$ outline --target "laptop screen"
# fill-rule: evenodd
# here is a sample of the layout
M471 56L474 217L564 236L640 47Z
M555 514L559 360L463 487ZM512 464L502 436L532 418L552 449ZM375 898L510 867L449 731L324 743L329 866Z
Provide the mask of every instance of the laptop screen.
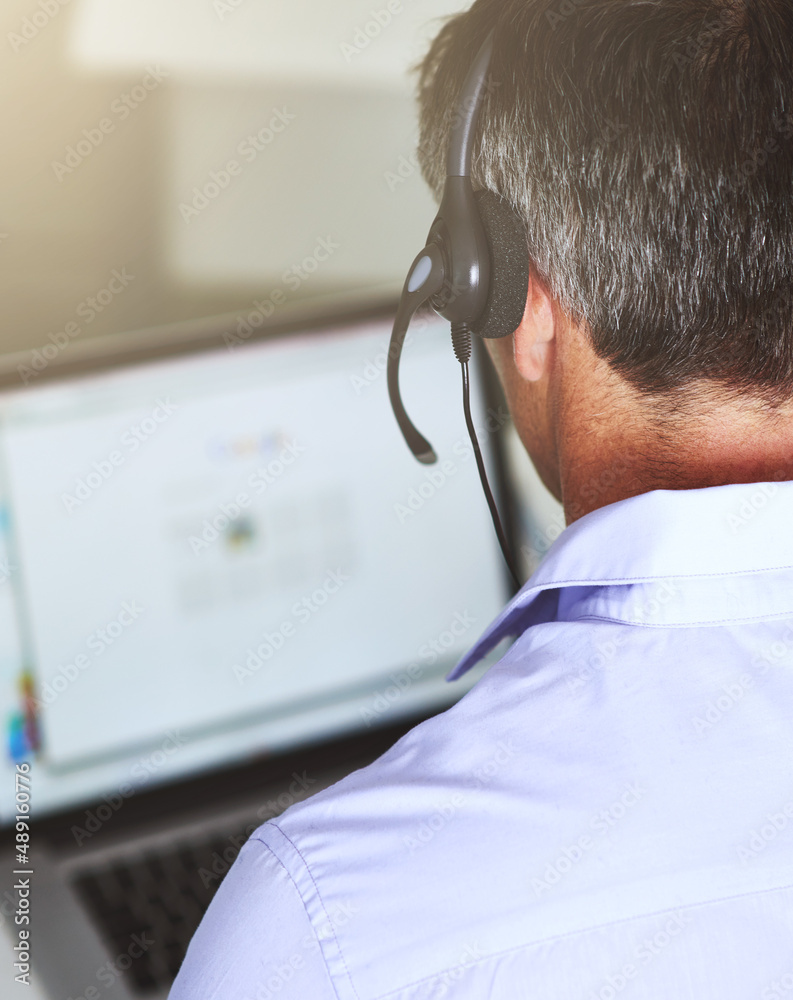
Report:
M423 467L410 456L389 409L384 368L391 322L375 319L131 364L0 391L0 701L4 731L0 786L0 820L13 818L14 762L30 760L33 816L135 790L373 726L451 703L475 680L446 685L443 676L499 611L507 596L503 567L463 422L459 366L452 355L447 324L433 320L409 341L401 374L406 407L437 448L439 464ZM473 409L486 455L504 411L488 409L477 391Z

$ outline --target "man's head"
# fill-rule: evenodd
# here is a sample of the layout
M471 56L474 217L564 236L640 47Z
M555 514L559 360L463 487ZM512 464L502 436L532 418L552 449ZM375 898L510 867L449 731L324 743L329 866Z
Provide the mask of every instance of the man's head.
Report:
M698 451L698 470L689 469L681 447L681 416L701 429L714 414L735 416L743 443L782 425L793 397L793 7L788 0L477 0L470 11L446 23L422 67L420 156L425 177L438 195L442 189L449 126L462 80L484 37L495 27L494 51L473 171L474 183L504 196L525 222L532 277L524 320L514 337L490 344L520 432L545 481L560 497L582 450L581 435L592 443L618 439L632 455L628 494L657 486L667 472L672 487L763 477L742 458L732 470L728 458L740 444L729 431L715 435L716 452ZM780 464L775 445L768 461Z

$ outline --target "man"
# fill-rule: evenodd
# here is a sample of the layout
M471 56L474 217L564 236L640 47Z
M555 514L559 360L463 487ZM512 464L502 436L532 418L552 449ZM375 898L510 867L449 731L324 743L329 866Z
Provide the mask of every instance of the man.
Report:
M532 272L525 313L513 337L489 344L522 440L547 485L563 502L569 526L532 578L456 670L458 675L506 635L518 636L510 650L456 707L414 729L380 760L262 827L244 847L194 940L172 996L176 1000L332 1000L415 1000L445 996L497 1000L744 1000L793 996L793 362L793 6L783 0L480 0L442 29L423 67L421 152L426 179L439 193L448 128L463 77L483 38L495 28L494 55L475 162L475 182L505 197L525 219Z

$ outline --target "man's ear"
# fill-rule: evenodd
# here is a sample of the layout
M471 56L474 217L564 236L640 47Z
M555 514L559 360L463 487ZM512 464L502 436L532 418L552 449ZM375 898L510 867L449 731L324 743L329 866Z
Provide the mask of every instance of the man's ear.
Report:
M551 296L542 282L532 272L529 282L526 306L521 323L513 336L515 365L522 378L530 382L540 381L548 371L551 363L552 345L556 330L556 317Z

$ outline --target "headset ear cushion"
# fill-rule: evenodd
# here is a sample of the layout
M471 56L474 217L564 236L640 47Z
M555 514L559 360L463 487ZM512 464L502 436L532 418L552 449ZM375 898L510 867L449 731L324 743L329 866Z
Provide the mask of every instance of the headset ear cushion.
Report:
M483 314L471 329L488 340L511 335L519 327L525 311L529 284L529 260L525 227L512 207L497 195L487 190L479 190L474 195L491 250L491 280L488 298Z

